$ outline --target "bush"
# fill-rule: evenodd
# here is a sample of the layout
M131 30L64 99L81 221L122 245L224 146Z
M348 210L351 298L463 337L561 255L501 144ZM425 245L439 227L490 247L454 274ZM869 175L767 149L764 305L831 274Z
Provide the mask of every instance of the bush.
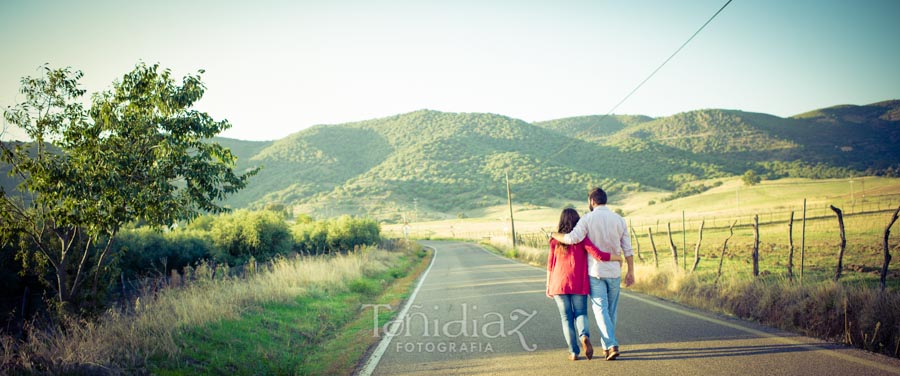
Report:
M148 227L144 227L120 233L114 245L113 254L118 255L120 271L130 276L146 274L151 271L163 274L168 274L170 270L180 270L186 266L208 256L211 246L208 234L200 231L184 230L165 233Z
M380 227L374 219L368 218L358 218L346 216L335 219L304 223L299 223L291 228L294 242L294 249L299 252L320 254L325 253L347 251L353 250L357 246L376 244L380 239Z
M284 255L291 251L293 243L291 233L283 217L272 211L260 211L254 212L242 210L221 216L215 221L210 232L212 238L213 248L212 256L215 260L233 265L244 264L251 256L260 261L267 260L276 255Z
M375 281L367 279L361 278L352 281L348 283L348 287L349 291L363 295L368 296L374 295L381 290L381 286L378 285Z

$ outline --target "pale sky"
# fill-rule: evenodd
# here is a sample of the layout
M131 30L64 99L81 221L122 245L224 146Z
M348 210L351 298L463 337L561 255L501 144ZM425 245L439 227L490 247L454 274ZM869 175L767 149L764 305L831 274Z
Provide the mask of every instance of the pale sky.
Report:
M677 48L726 2L722 0L658 1L399 1L92 1L0 0L0 108L4 109L24 99L18 92L21 77L38 75L41 63L83 70L82 86L91 93L106 89L140 61L170 68L177 77L203 69L207 93L197 107L217 119L228 119L234 127L221 135L246 140L274 140L317 124L334 124L388 116L427 108L446 112L490 112L530 121L606 113ZM704 108L726 108L788 116L836 104L865 104L900 97L900 0L820 1L735 0L689 45L615 113L663 116Z

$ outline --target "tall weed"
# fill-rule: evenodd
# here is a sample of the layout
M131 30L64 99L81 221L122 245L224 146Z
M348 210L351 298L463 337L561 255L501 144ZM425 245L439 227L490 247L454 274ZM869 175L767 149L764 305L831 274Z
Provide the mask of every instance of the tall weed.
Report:
M25 339L19 339L0 333L0 373L57 374L61 373L112 374L144 373L148 358L155 356L174 357L181 351L175 337L189 328L238 317L250 307L269 302L287 302L305 294L333 293L346 291L364 276L386 271L400 256L396 253L371 249L364 249L358 252L315 257L278 258L266 265L259 265L259 271L240 280L221 272L214 273L208 264L202 264L183 278L194 280L182 287L150 289L133 301L110 309L95 320L68 318L51 326L33 327L26 329Z
M749 278L745 276L724 277L718 284L713 284L699 276L670 270L658 270L649 265L637 264L636 269L636 283L634 289L714 312L718 312L760 322L768 325L897 357L900 340L900 293L890 290L885 292L863 285L842 284L831 281L801 284L782 278Z

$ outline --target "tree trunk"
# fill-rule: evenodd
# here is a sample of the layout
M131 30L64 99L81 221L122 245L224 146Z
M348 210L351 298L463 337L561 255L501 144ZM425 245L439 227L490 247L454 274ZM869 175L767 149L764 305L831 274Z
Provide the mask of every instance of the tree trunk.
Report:
M884 260L881 271L880 280L880 285L881 291L884 291L886 287L886 280L888 269L889 264L892 258L892 257L889 251L889 242L890 230L893 225L898 219L898 215L900 215L900 207L898 207L893 214L891 220L887 226L884 233L883 242Z
M76 269L75 277L70 288L71 294L72 296L76 296L78 290L79 290L84 279L84 275L83 274L87 259L93 244L90 237L83 248L83 253L80 261Z
M703 236L703 230L705 223L704 219L701 223L699 230L699 235L698 242L695 248L695 253L694 262L690 272L693 273L699 265L700 259L700 249Z
M99 256L94 273L94 277L92 290L92 294L96 294L98 290L99 278L105 256L107 255L113 244L117 232L115 229L110 235L103 250Z
M69 284L69 278L67 270L66 271L68 262L67 263L66 255L62 255L64 256L60 259L59 265L56 269L57 287L58 298L60 303L68 303L71 298L70 289L68 288Z
M732 238L734 234L733 228L737 222L736 220L729 228L730 234L725 240L723 245L722 252L721 252L719 265L716 278L714 284L716 286L721 276L723 263L725 257L728 241Z
M671 223L667 223L667 233L670 246L670 247L672 251L674 264L674 269L675 273L677 273L679 269L678 260L678 256L677 249L673 241L671 233Z
M838 218L840 235L841 239L840 247L834 281L838 281L841 276L842 270L842 263L846 245L845 229L843 219L843 215L842 210L832 205L830 207L832 211L834 211Z
M60 256L54 267L57 281L57 295L60 303L67 303L71 298L70 291L68 287L70 278L68 274L69 255L68 251L69 243L66 234L57 234L57 237L60 243ZM37 242L41 239L37 238Z
M753 226L754 230L754 245L752 255L752 259L753 273L754 277L758 277L759 273L759 216L755 214L754 218L754 222Z
M656 248L651 227L648 227L648 232L651 245L654 258L655 266L658 270L659 266L658 255L657 248Z

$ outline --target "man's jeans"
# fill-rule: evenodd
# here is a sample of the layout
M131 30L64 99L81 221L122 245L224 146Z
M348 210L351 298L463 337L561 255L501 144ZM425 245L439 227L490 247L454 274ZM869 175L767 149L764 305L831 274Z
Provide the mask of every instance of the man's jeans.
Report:
M563 331L566 341L570 348L571 353L576 355L580 354L578 341L582 335L589 337L589 330L587 310L587 295L567 294L563 295L554 295L554 299L558 307L560 313Z
M592 276L590 279L591 292L590 297L595 318L599 327L601 344L602 344L604 351L618 345L615 335L617 304L619 299L621 278L596 278Z

